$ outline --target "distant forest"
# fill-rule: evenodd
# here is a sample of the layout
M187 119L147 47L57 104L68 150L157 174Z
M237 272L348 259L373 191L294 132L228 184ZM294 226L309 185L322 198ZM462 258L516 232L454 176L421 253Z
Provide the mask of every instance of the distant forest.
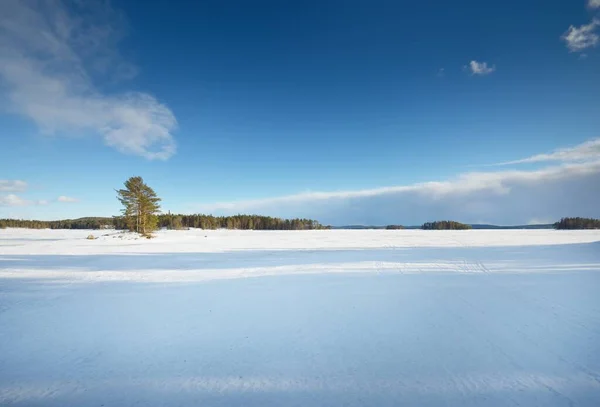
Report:
M0 228L19 228L42 229L99 229L106 226L112 227L113 223L113 218L97 217L85 217L85 218L50 221L31 220L13 219L0 219Z
M164 227L172 229L189 228L216 229L222 228L229 229L254 230L307 230L328 229L328 226L321 225L318 221L309 219L284 219L266 216L250 215L241 215L216 217L211 215L183 215L161 214L158 221L159 227ZM120 229L123 228L117 220L115 226Z
M424 230L465 230L472 229L471 225L465 224L459 222L453 221L436 221L434 222L428 222L423 224L421 228Z
M216 216L200 214L191 215L159 214L158 219L158 226L162 228L177 229L193 228L212 229L217 229L292 230L304 230L329 229L332 227L321 225L317 220L303 219L285 219L256 215ZM7 219L0 219L0 229L10 227L14 228L51 229L90 229L113 228L121 230L128 229L124 217L83 217L85 218L50 221ZM493 225L470 225L452 221L437 221L424 223L420 228L424 230L463 230L467 229L532 228L531 226L500 227ZM576 218L563 218L558 222L548 226L557 229L600 229L600 219L574 217ZM357 226L343 227L349 229L386 229L390 230L409 229L418 229L418 226L405 227L401 225L375 226ZM534 228L544 227L547 225L538 225Z
M554 224L555 229L600 229L600 219L575 217L573 218L563 218L558 222Z
M309 219L284 219L265 216L251 215L224 216L218 217L200 214L191 215L158 214L158 227L173 229L195 228L210 229L230 229L277 230L304 230L327 229L330 227L321 225L318 221ZM12 227L16 228L49 229L90 229L113 228L120 230L128 229L125 218L120 216L111 218L105 217L88 217L84 218L50 221L7 219L0 219L0 228Z

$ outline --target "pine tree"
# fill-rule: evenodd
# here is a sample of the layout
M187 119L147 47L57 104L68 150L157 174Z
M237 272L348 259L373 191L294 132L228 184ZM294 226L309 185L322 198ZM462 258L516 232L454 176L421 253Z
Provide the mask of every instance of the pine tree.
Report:
M172 217L171 225L171 229L178 230L183 229L183 227L182 216L178 215L179 216Z
M117 191L117 197L124 207L122 211L125 222L129 230L139 233L145 236L150 236L150 232L157 228L158 220L157 216L160 211L159 203L161 199L157 197L155 192L152 188L145 184L141 177L131 177L124 183L125 189L121 189Z

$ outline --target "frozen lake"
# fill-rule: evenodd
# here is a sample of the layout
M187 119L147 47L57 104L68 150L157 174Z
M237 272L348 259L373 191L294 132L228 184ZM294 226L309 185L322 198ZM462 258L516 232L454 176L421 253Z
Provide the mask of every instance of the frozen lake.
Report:
M152 241L110 231L65 231L0 229L0 405L23 406L340 406L600 406L600 231L506 230L456 231L201 231L160 231ZM96 240L85 240L90 233L100 237Z

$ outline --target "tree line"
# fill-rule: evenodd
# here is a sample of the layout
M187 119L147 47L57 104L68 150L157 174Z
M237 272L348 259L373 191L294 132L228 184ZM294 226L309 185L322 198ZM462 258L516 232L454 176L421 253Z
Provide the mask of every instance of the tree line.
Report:
M309 219L284 219L265 216L251 215L241 215L217 217L209 215L174 215L170 213L165 214L160 211L160 200L154 190L145 183L141 177L131 177L124 184L124 188L117 191L117 197L123 206L121 217L116 217L113 222L114 226L118 229L128 229L147 236L158 227L164 227L172 229L192 228L213 229L223 228L230 229L275 230L302 230L323 229L324 227L317 221Z
M158 228L179 229L195 228L210 229L271 230L308 230L327 229L331 227L322 225L317 220L305 219L285 219L265 216L253 215L218 216L200 214L187 215L177 214L159 214L156 219ZM119 230L128 230L137 228L125 217L121 216L109 217L97 217L52 221L9 219L0 219L0 228L60 229L94 229L113 228Z
M0 219L0 228L19 228L42 229L100 229L103 227L113 227L113 218L103 217L84 217L86 218L60 220L54 221L29 220L17 219Z
M132 177L124 182L124 188L116 190L117 198L123 206L121 216L107 217L92 217L52 221L9 219L0 219L0 228L67 229L94 229L113 228L119 230L129 230L150 237L152 231L158 228L181 229L191 228L214 229L271 230L304 230L327 229L331 227L322 225L317 220L307 219L285 219L267 216L251 215L218 216L199 214L185 215L181 214L161 213L160 208L160 199L154 190L145 183L141 177Z
M118 199L123 206L122 215L110 218L102 217L91 217L53 221L26 220L12 219L0 219L0 228L15 227L40 229L44 228L57 229L92 229L111 228L133 231L149 237L153 231L159 228L179 229L190 228L212 229L273 230L304 230L327 229L331 227L321 225L318 221L309 219L285 219L266 216L252 215L218 216L199 214L189 215L161 213L160 206L161 199L157 196L156 192L143 181L142 177L136 176L126 180L122 189L116 190ZM600 229L600 220L596 219L576 217L577 218L563 218L553 226L557 229ZM446 220L446 221L425 222L420 228L424 230L463 230L472 229L471 225ZM387 225L386 230L404 229L403 225Z
M185 215L184 214L156 214L157 227L173 229L195 228L208 229L242 229L265 230L302 230L329 229L332 227L321 225L317 220L305 219L285 219L254 215L217 216L202 214ZM126 217L119 216L113 217L89 217L51 221L14 219L0 219L0 228L61 229L91 229L114 228L118 230L130 230ZM552 226L556 229L600 229L600 219L576 217L572 218L563 218ZM427 222L420 227L424 230L437 230L450 229L454 230L471 229L470 225L452 221L439 221L435 222ZM384 228L390 230L404 229L403 225L389 225Z
M577 217L573 217L569 218L563 218L558 222L554 223L554 228L557 229L600 229L600 219L587 218Z
M157 214L157 224L159 228L178 229L196 228L205 229L229 229L252 230L306 230L327 229L330 227L322 225L317 221L310 219L285 219L266 216L252 215L217 216L202 214L193 214L189 215L181 214L169 214ZM125 217L115 217L113 223L116 229L128 229L127 222Z

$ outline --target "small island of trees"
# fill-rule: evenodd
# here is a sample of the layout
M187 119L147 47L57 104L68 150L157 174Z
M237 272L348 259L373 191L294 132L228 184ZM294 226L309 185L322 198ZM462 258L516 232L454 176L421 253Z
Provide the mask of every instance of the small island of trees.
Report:
M589 218L575 217L569 218L563 218L558 222L554 223L554 228L559 230L570 229L600 229L600 219Z
M471 225L465 224L459 222L453 221L436 221L434 222L427 222L422 225L421 229L426 230L465 230L472 229Z

